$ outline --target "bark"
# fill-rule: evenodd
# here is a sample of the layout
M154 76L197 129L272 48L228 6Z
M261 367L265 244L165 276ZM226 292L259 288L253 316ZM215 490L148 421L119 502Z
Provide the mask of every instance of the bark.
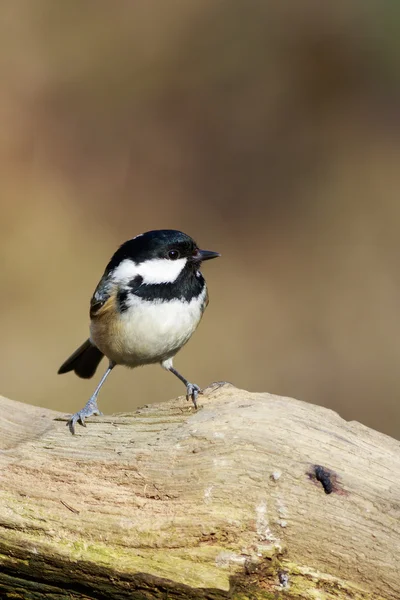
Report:
M240 390L228 384L207 387L196 413L183 398L139 409L135 413L93 418L72 437L63 414L0 398L0 597L31 599L89 598L96 599L171 599L195 598L276 599L309 599L398 600L400 596L400 443L355 422L347 422L330 410L288 398Z

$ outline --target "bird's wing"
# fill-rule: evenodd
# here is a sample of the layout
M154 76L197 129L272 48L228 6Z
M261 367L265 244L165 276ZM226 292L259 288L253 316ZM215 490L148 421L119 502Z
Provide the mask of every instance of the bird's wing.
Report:
M105 274L102 278L98 284L92 297L90 303L90 319L98 315L98 314L105 305L110 303L108 301L115 298L116 288L115 284L110 280L109 276Z

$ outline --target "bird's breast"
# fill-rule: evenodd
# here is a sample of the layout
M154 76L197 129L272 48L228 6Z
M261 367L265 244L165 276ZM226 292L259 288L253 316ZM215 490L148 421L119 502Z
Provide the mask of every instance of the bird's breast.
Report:
M148 363L160 362L174 355L191 337L199 323L208 301L207 290L205 286L200 295L188 301L175 299L166 301L152 300L148 301L131 294L128 305L124 312L119 312L117 309L104 314L104 318L93 319L91 323L91 337L93 341L106 356L118 364L123 364L129 366L136 366Z

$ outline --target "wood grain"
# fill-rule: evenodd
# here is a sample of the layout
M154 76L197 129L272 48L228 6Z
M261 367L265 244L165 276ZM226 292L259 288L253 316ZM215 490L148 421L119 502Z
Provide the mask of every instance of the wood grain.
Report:
M249 392L227 384L210 386L201 397L202 408L195 412L183 398L139 409L135 413L90 419L74 438L65 425L66 415L0 398L0 597L25 598L281 598L391 600L400 599L400 443L355 422L346 422L330 410L288 398Z

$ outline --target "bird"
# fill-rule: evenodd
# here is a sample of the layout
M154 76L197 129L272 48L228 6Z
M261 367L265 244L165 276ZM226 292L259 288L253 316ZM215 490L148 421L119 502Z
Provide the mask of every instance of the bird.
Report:
M158 363L173 374L186 386L186 400L191 399L196 410L198 394L202 392L198 385L191 383L174 368L173 360L178 351L187 343L198 326L209 301L207 286L200 269L203 262L221 256L218 252L201 250L192 237L178 230L164 229L149 231L138 235L122 244L110 259L90 301L90 336L59 368L58 375L73 371L78 377L86 379L93 377L103 357L108 358L108 366L89 400L82 409L72 415L67 422L70 431L74 436L76 423L86 427L85 419L93 415L102 415L97 403L99 392L114 367L120 365L132 368L145 365Z

